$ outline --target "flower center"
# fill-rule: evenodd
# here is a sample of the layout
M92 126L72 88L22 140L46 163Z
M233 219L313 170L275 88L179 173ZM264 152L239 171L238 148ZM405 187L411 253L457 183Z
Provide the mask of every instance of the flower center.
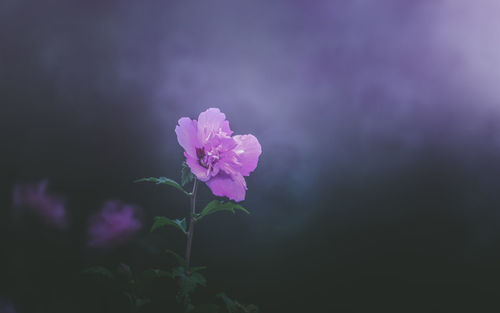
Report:
M196 152L199 164L203 167L208 169L209 168L213 167L218 161L219 160L219 156L217 152L210 151L206 152L204 147L200 148L196 148Z

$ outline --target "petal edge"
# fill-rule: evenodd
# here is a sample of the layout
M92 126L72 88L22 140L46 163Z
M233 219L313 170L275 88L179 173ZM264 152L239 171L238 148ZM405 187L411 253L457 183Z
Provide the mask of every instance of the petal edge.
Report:
M246 191L246 187L244 179L241 175L239 180L237 176L235 180L229 175L221 171L218 175L206 182L207 186L211 189L212 193L217 196L224 196L228 198L237 202L243 201L245 199Z
M239 159L241 166L240 171L242 175L247 176L256 169L258 163L259 157L262 153L262 149L260 144L256 137L250 134L245 135L239 135L233 136L234 140L237 142L237 146L233 150L236 154Z
M198 145L198 138L197 134L198 132L197 125L197 121L186 117L182 117L184 118L179 119L178 124L175 129L175 132L177 136L178 143L183 147L187 154L194 157L196 156L196 148Z

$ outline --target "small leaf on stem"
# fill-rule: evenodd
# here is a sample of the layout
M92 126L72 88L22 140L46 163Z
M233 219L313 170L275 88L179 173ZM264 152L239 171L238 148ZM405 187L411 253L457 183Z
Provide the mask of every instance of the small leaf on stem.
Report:
M134 183L145 182L149 182L157 184L166 184L174 187L181 191L187 195L189 195L189 193L183 189L183 188L180 184L173 180L165 177L161 177L155 178L157 177L150 177L148 178L142 178L134 181Z
M167 225L172 226L180 230L185 234L186 234L186 223L185 218L181 219L182 220L176 219L173 220L162 216L158 216L154 218L154 223L151 229L151 233L152 232L159 228Z
M192 181L194 177L189 167L186 162L183 162L181 172L181 185L184 186Z
M181 266L172 269L172 274L174 278L178 277L181 281L181 288L183 292L189 293L195 290L195 289L197 285L206 286L206 279L202 274L195 272L188 275L185 271L185 268Z
M167 249L166 252L167 253L175 257L178 263L178 265L185 267L186 267L186 263L187 264L184 258L183 258L178 254L171 250Z
M196 216L196 220L198 221L204 217L210 214L220 211L229 211L233 213L234 214L236 208L236 210L240 210L246 213L246 214L250 214L248 210L247 210L242 206L238 204L228 201L230 202L225 202L217 200L213 200L205 206L201 213L200 213Z
M179 266L186 268L187 264L187 263L185 260L185 259L175 252L171 250L167 249L165 252L173 256L176 260ZM201 271L207 268L206 266L193 266L195 267L190 267L190 272L193 273L199 271Z
M190 267L190 272L193 273L199 271L201 271L207 268L207 266L193 266L195 267Z

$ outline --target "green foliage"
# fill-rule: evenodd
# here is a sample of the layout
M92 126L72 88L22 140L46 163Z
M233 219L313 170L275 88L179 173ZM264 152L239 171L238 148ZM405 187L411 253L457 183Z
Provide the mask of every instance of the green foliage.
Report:
M190 311L194 307L191 302L190 294L194 292L198 286L206 286L206 278L198 272L193 272L188 275L184 267L180 266L172 269L172 274L174 278L178 278L179 286L179 291L177 297L177 301L182 304L186 307L186 311Z
M253 304L245 305L242 304L237 301L230 298L224 293L220 293L216 296L222 299L226 305L226 306L228 313L258 313L259 311L258 307L257 306Z
M201 271L207 268L206 266L192 266L194 267L190 267L190 272L192 273L196 272Z
M154 218L154 222L150 232L152 232L159 228L167 225L172 226L180 230L185 234L187 233L186 228L186 222L185 218L181 219L182 220L176 219L172 220L168 218L160 216L158 216Z
M166 252L168 254L172 255L176 260L179 266L186 267L187 265L186 261L180 255L175 252L171 250L167 249Z
M208 215L221 211L227 211L231 212L235 215L235 210L240 210L246 213L246 214L250 214L248 210L247 210L242 206L231 201L225 202L217 200L212 200L214 201L209 202L201 212L201 213L197 214L195 217L197 221L201 220L202 218Z
M168 271L157 269L147 269L137 276L136 280L137 288L142 291L146 286L156 279L165 277L172 278L173 278L172 274Z
M174 187L183 192L184 194L189 195L189 193L183 189L183 188L180 184L173 180L165 177L160 177L156 178L154 177L150 177L148 178L142 178L134 181L134 183L145 182L149 182L157 184L166 184Z
M170 273L166 271L156 270L147 270L137 277L137 281L135 280L131 268L126 264L120 262L114 273L104 267L100 266L91 267L83 271L84 274L88 274L95 275L109 279L112 279L115 284L113 284L113 288L117 288L124 297L126 297L133 312L140 312L144 306L150 303L151 299L139 297L137 292L142 291L145 284L149 283L152 279L165 276L172 277Z
M195 292L194 291L198 285L206 286L206 280L204 276L197 272L194 272L188 275L186 273L184 267L179 266L172 269L172 276L175 278L179 278L180 280L181 291L187 293Z
M175 252L171 250L167 249L166 252L175 258L179 266L186 268L187 264L187 263L185 260L185 259ZM193 266L189 268L191 273L203 270L207 268L206 266Z
M191 171L189 167L186 162L183 162L181 172L181 185L184 186L189 183L193 180L194 176Z
M83 273L86 274L94 275L99 276L105 278L111 279L115 279L115 277L113 273L111 271L104 267L100 266L94 266L96 267L91 267L84 270Z

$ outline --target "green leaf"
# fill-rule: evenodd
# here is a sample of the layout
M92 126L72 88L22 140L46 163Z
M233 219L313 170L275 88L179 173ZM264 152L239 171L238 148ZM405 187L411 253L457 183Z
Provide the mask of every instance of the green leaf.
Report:
M197 272L194 272L189 275L186 274L184 267L180 266L172 269L172 276L175 278L179 278L179 282L180 290L181 295L186 296L193 292L198 285L206 286L206 278L201 274Z
M134 181L134 183L145 182L149 182L157 184L166 184L174 187L181 191L187 195L189 195L189 193L183 189L183 188L180 184L173 180L165 177L160 177L158 178L154 177L150 177L148 178L142 178Z
M201 274L197 272L194 272L187 276L190 281L191 282L196 285L206 286L206 278Z
M189 167L186 162L183 162L181 172L181 185L184 186L193 180L194 177Z
M201 213L196 216L197 221L201 219L206 216L219 211L229 211L233 213L234 214L236 208L236 210L240 210L246 213L247 214L251 214L244 207L238 204L228 201L230 202L225 202L217 200L213 200L205 206Z
M162 216L158 216L154 218L154 222L150 232L152 232L159 228L167 225L172 226L179 229L185 234L186 234L186 223L185 218L184 218L180 220L178 219L172 220Z
M190 268L190 272L193 273L199 271L201 271L207 268L206 266L195 266Z
M173 278L173 274L168 271L157 269L149 269L145 271L144 270L143 274L153 276L157 278L164 277L166 277Z
M254 304L244 305L235 300L234 300L230 298L224 293L220 293L216 296L222 299L226 305L227 311L230 313L257 313L259 312L259 308L255 305Z
M172 269L172 274L173 278L182 277L186 276L185 272L185 268L181 266L179 266Z
M180 266L172 269L172 274L174 278L178 278L179 291L176 297L178 302L184 305L186 312L189 312L195 308L191 302L191 298L190 294L194 292L198 286L206 286L206 280L204 276L197 272L194 272L188 275L184 267Z
M185 260L185 259L175 252L171 250L167 249L165 252L171 255L175 258L177 262L180 267L186 268L187 264ZM193 266L189 268L191 273L199 271L201 271L207 268L206 266Z
M166 252L167 253L175 257L178 263L178 265L183 266L181 267L186 267L187 265L186 261L180 255L175 252L171 250L167 249Z
M101 276L106 278L113 279L115 278L114 274L109 270L107 268L100 266L94 266L96 267L91 267L84 270L83 273L88 274Z

